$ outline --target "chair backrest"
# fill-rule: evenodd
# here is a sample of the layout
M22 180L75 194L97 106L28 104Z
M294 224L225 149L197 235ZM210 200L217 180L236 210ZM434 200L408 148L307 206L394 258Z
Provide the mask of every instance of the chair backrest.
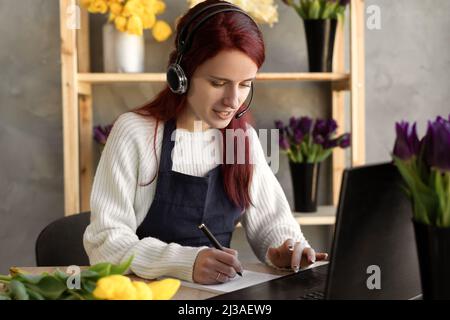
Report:
M72 265L85 266L89 265L89 260L83 245L83 235L86 228L90 222L90 211L78 214L61 218L51 223L41 231L36 241L35 249L37 266L67 266Z

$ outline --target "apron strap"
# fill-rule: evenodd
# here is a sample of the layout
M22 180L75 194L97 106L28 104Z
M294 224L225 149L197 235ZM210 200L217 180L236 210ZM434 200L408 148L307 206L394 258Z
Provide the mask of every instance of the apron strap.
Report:
M166 120L164 127L164 131L162 145L161 158L160 163L159 172L170 172L172 169L172 156L171 158L173 148L176 142L171 140L172 134L176 128L176 120L177 119L173 118L167 121Z

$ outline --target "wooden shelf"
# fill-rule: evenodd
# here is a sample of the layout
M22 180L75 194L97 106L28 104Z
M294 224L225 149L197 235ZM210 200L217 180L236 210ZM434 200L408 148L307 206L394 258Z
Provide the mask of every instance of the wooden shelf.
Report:
M165 73L78 73L77 78L79 82L94 84L117 83L153 82L166 82L166 77ZM335 81L341 81L348 82L350 78L350 74L346 73L258 73L256 79L259 81Z
M298 212L292 212L296 220L301 226L310 225L334 225L336 220L336 214L337 210L335 206L319 206L317 212L306 213ZM240 223L236 227L243 227Z
M309 213L293 212L294 216L298 222L302 225L334 225L336 220L336 214L337 210L335 206L319 206L317 212Z
M89 18L87 10L80 10L80 28L68 28L68 23L72 23L66 10L80 0L59 0L60 6L61 70L63 126L64 156L64 196L65 214L69 215L90 210L90 196L95 168L93 157L93 148L92 129L94 125L93 109L94 105L93 86L99 84L126 83L163 83L167 80L165 73L140 73L136 74L116 73L92 73L90 68L89 45ZM345 41L344 23L339 22L336 31L333 61L333 72L327 73L292 72L262 72L257 74L256 81L282 81L323 82L330 83L331 107L331 116L339 125L337 135L342 134L348 126L352 134L352 145L350 149L350 166L361 165L365 163L365 98L364 45L365 15L365 0L351 0L350 4L349 28L348 36L349 40L349 73L346 68ZM332 204L337 205L343 171L347 165L345 150L334 148L332 159ZM317 213L293 213L301 224L334 224L334 210L322 206ZM346 96L348 92L349 98L349 111L346 117Z

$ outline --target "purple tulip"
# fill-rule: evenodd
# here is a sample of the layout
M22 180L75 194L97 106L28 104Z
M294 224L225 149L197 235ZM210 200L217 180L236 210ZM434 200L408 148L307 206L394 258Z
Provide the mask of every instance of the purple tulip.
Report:
M284 135L280 135L279 138L279 144L282 150L288 150L290 146L289 142L286 136Z
M299 144L303 141L304 135L302 131L298 128L294 130L294 140L295 144Z
M349 133L345 133L347 134L343 134L339 139L339 147L344 148L346 148L350 146L351 144L351 134Z
M280 130L283 130L284 126L282 121L278 120L276 120L275 123L275 127Z
M329 138L336 130L337 128L337 124L335 120L331 119L324 120L320 119L318 119L315 124L313 131L314 136L318 135L322 135L325 139Z
M310 133L313 121L311 118L304 116L306 117L301 117L298 122L298 127L304 135L308 134Z
M403 121L396 124L396 139L394 147L393 154L397 157L403 160L407 160L414 156L418 155L420 147L419 138L418 140L416 129L416 124L415 122L411 128L408 122Z
M427 132L422 142L424 147L424 154L425 160L427 164L441 171L445 171L450 172L450 122L440 117L438 117L435 122L428 122L428 127Z
M335 120L331 119L324 120L322 119L318 119L315 123L313 130L313 141L318 144L321 144L324 148L328 148L328 147L333 145L331 138L337 128L337 124Z
M324 145L323 145L325 149L329 149L332 148L337 147L339 143L339 139L334 139L326 141L325 141Z
M99 143L103 145L105 145L108 137L112 129L113 125L108 125L104 127L103 127L99 125L94 127L94 139Z
M289 127L293 130L291 131L295 131L296 127L297 129L298 122L297 117L296 119L293 115L290 119L289 123Z
M323 136L319 135L317 135L313 137L313 140L315 144L319 144L323 146L325 145L327 141L325 140Z

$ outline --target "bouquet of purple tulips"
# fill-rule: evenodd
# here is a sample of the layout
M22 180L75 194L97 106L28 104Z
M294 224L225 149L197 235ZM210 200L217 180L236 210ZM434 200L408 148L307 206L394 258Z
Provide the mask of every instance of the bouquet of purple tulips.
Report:
M100 144L104 146L110 133L113 126L112 124L108 125L103 127L100 125L94 127L94 139Z
M283 152L287 154L291 162L298 163L317 163L322 161L331 155L333 148L338 147L345 148L349 147L351 142L349 133L345 133L337 137L335 135L337 128L337 124L335 120L331 119L318 119L314 121L310 117L290 117L289 125L285 126L281 120L275 121L275 125L280 134L279 139L279 144Z
M396 123L396 133L397 135L392 156L396 165L406 184L406 190L412 202L414 218L417 221L428 225L432 225L445 228L450 227L450 114L448 120L438 116L434 122L429 121L427 131L424 137L420 141L417 135L415 122L412 126L407 122Z

